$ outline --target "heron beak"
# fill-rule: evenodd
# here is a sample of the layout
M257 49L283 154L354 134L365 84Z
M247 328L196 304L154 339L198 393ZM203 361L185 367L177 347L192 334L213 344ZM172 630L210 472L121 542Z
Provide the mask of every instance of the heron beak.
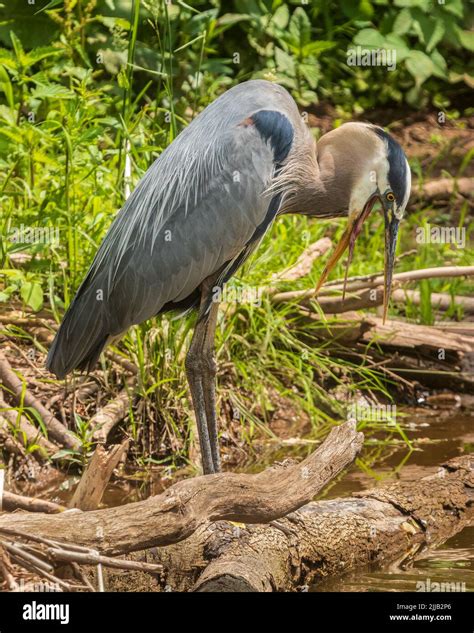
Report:
M392 213L391 219L388 211L384 206L385 224L385 254L384 277L383 317L383 324L386 320L390 299L392 284L393 272L395 260L395 255L399 225L399 219Z
M367 202L360 214L349 218L347 226L336 248L325 267L316 288L317 293L321 287L325 282L332 269L333 269L348 247L349 249L345 272L343 294L343 301L345 296L346 284L349 267L352 260L355 242L362 229L363 224L369 215L375 203L379 198L378 194L374 194Z

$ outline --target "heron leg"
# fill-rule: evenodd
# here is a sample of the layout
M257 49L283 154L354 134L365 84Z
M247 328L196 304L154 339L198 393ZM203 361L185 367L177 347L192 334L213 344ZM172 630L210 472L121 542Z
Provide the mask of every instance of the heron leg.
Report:
M203 371L203 386L207 424L215 473L221 471L218 438L218 426L216 408L216 381L217 365L214 354L214 341L218 309L218 303L212 303L208 317L208 325L203 345L204 366Z
M186 359L186 371L196 416L201 450L202 462L204 474L218 472L220 468L218 443L217 438L217 418L215 408L215 385L216 365L213 352L213 346L218 308L218 303L212 303L208 313L200 316L194 332L191 344Z

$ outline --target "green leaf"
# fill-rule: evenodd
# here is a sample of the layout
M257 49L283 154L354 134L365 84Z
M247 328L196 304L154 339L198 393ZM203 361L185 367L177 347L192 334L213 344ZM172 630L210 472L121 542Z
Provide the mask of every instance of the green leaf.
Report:
M130 30L130 21L123 18L111 16L104 16L100 15L95 19L101 23L108 28L112 33L114 29L120 29L126 31Z
M411 12L408 8L403 8L398 14L394 22L392 32L398 35L403 35L408 32L412 24L413 20Z
M434 18L429 16L425 16L419 9L415 14L416 18L415 25L421 36L421 38L426 47L426 52L430 53L436 46L443 37L445 32L445 26L443 18Z
M61 52L57 49L52 47L39 47L30 51L26 56L26 62L28 65L32 65L43 59L59 54Z
M445 4L441 6L444 11L448 12L457 17L462 19L464 15L464 9L462 0L445 0Z
M24 50L20 40L19 39L12 30L11 32L10 30L10 36L13 48L18 61L22 62L24 55Z
M75 97L74 93L64 86L60 84L56 83L39 84L31 93L34 98L41 99L53 98L62 99L70 99Z
M81 134L76 138L76 143L79 144L84 143L88 143L94 140L98 137L103 133L103 129L98 127L92 127L87 129Z
M443 38L445 31L445 27L444 22L440 19L436 19L433 26L432 30L427 38L427 52L431 52Z
M279 71L294 75L295 71L295 65L294 58L278 47L275 47L275 60L276 66Z
M352 20L369 20L372 18L374 11L372 4L369 0L340 0L338 4L344 15Z
M300 64L298 68L305 78L312 89L316 88L320 77L319 67L315 64Z
M0 63L12 69L16 68L16 63L14 57L11 52L12 51L5 50L7 49L0 48Z
M424 11L427 12L432 4L432 0L394 0L394 6L399 7L413 8L418 7Z
M431 55L431 59L433 63L434 68L433 70L433 74L438 77L444 79L448 79L448 70L446 60L442 56L436 48Z
M322 52L333 48L336 46L336 42L320 40L318 41L312 42L304 46L302 50L303 57L308 57L315 54L318 54Z
M64 458L65 457L72 455L76 455L78 453L77 452L71 449L61 449L55 453L51 456L51 459L55 460Z
M243 15L236 13L226 13L217 19L217 26L231 26L241 21L247 21L251 18L247 15Z
M283 4L278 7L273 16L271 21L276 27L280 29L284 29L287 27L289 20L289 10L288 5Z
M32 308L36 312L40 310L43 306L43 292L41 286L36 282L24 282L21 287L20 293L21 297L25 304Z
M433 74L434 68L432 60L424 53L422 51L414 50L409 55L405 61L406 66L411 75L414 77L416 85L419 86Z
M474 33L470 31L459 29L461 28L456 28L459 39L463 47L471 52L474 52Z
M8 104L10 108L14 109L14 101L12 85L8 74L4 66L0 64L0 89L5 95Z
M302 7L298 7L291 17L289 25L289 34L294 45L300 48L311 42L311 24L306 13Z
M44 7L40 9L35 13L38 14L44 11L52 9L57 6L64 4L64 0L50 0L50 2Z
M393 33L387 36L384 44L384 48L396 50L396 59L397 63L402 61L410 54L410 50L403 38Z
M385 40L379 31L371 28L363 29L353 38L354 44L364 47L372 48L380 48L384 46Z

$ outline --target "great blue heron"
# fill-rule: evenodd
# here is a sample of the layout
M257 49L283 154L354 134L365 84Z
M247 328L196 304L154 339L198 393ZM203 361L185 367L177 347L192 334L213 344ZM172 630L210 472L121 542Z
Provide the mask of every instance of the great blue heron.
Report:
M220 471L215 394L216 365L213 350L218 305L216 288L221 288L251 254L277 216L290 212L323 218L348 216L348 225L323 274L322 282L348 246L351 259L355 240L377 199L381 202L385 223L385 276L384 313L388 306L398 227L410 194L410 171L403 150L393 138L379 127L363 123L348 123L322 136L317 146L292 97L282 86L256 79L235 86L213 102L189 124L150 167L115 218L96 255L89 270L66 313L47 357L47 366L59 379L75 369L91 370L105 346L131 326L168 310L198 308L198 319L186 360L186 370L197 422L204 474Z

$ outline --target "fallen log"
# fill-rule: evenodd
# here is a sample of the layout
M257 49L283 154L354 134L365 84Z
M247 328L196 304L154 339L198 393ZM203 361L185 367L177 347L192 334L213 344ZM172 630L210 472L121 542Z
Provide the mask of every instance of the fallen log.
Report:
M385 347L407 350L415 350L426 353L432 358L440 358L439 350L444 350L443 358L450 357L460 362L465 353L474 352L474 344L472 340L460 334L444 332L430 326L395 320L388 320L384 323L382 318L374 316L369 316L373 327L362 335L362 341L369 343L378 342Z
M395 562L408 564L416 555L427 547L437 546L464 528L474 524L474 456L463 456L443 464L436 473L419 480L398 482L357 493L348 498L311 502L273 525L236 527L224 522L203 526L183 543L146 552L146 561L164 564L164 581L169 591L286 591L313 584L329 576L342 575L354 569L368 566L387 567ZM110 575L108 589L114 590L116 579ZM122 576L119 583L122 589L127 586Z
M326 296L322 296L315 299L319 308L326 314L339 314L347 311L351 311L377 307L383 305L384 291L383 286L378 287L363 289L358 292L347 292L343 300L342 295ZM433 310L448 310L453 304L463 309L466 314L474 314L474 298L459 295L455 296L445 293L431 293L430 299ZM409 302L415 305L421 305L421 296L419 291L399 288L393 291L391 295L391 302L394 304L400 304L405 305Z
M69 542L94 549L105 555L117 555L156 546L178 542L188 537L201 525L210 521L226 520L250 523L265 523L286 515L305 504L355 458L363 444L363 435L356 432L355 422L349 421L334 428L320 447L302 462L285 467L271 467L258 474L223 473L198 477L178 482L158 496L123 506L85 512L71 510L60 514L50 515L17 513L0 515L0 533L8 534L10 530L17 530L37 536Z
M52 514L64 511L66 508L56 503L46 500L38 498L20 495L7 491L3 491L0 500L0 510L12 512L18 510L25 510L31 512L36 512Z
M105 443L112 429L128 415L130 409L131 397L129 392L133 387L135 381L129 380L127 383L127 388L122 391L94 414L88 423L93 432L93 440L99 443Z
M454 303L454 305L462 308L465 313L470 314L474 314L474 298L460 295L451 296L449 293L431 293L430 297L431 305L434 310L448 310ZM405 304L409 301L415 305L421 305L422 301L420 292L415 290L403 289L396 289L391 298L395 304Z
M463 336L473 338L474 336L474 322L465 321L459 322L453 322L447 321L445 322L438 322L434 323L433 327L440 331L463 335Z
M223 521L204 523L182 543L176 542L167 546L150 548L130 555L128 559L143 564L151 572L163 569L162 578L141 573L140 564L131 566L133 576L128 575L126 563L116 562L123 570L118 575L109 569L107 577L107 589L135 590L138 581L141 590L210 591L285 591L313 584L329 576L337 576L368 565L382 567L409 563L423 550L440 544L464 528L474 524L474 457L469 455L450 460L434 473L420 480L398 482L357 493L351 497L310 503L268 525L251 525L239 526ZM0 515L0 534L32 539L54 546L55 553L67 551L68 545L64 540L48 543L44 533L53 533L54 529L41 528L41 537L36 532L37 521L4 524L5 515ZM103 529L96 512L76 513L50 516L52 522L69 515L78 523L95 514L95 524L99 532ZM124 506L134 513L128 521L146 526L150 519L136 511L141 503ZM82 560L71 553L65 556L58 555L58 560L74 560L88 564L99 562L95 554ZM101 541L101 553L111 551L111 541ZM77 532L67 538L76 540ZM124 549L122 544L123 551L136 549L132 546ZM82 549L75 545L77 553Z
M360 315L353 311L343 313L336 318L327 320L308 310L302 310L301 317L316 323L319 327L312 328L311 332L316 338L338 340L342 335L345 345L350 341L355 343L376 344L383 348L404 352L415 353L436 360L444 359L456 363L461 363L465 356L474 352L474 341L471 337L461 332L451 332L434 326L430 326L398 320L388 320L384 323L382 318L372 315Z
M357 363L370 363L382 373L386 373L391 379L401 377L432 388L449 388L469 393L474 389L474 375L472 370L474 362L474 339L469 335L470 329L466 328L450 331L444 327L421 325L400 320L390 320L383 323L382 319L373 315L361 315L355 312L344 312L336 318L327 318L305 308L298 308L301 318L311 322L307 343L314 346L314 338L323 342L328 353L340 355Z
M304 250L295 263L289 269L273 274L270 283L295 281L309 274L315 261L329 250L332 246L332 242L330 238L324 237L311 244ZM265 292L269 293L276 292L274 288L270 288Z
M403 283L428 279L458 277L470 277L474 276L474 266L449 266L415 270L398 273L393 275L393 284L394 290L399 283ZM300 302L304 305L309 300L313 299L317 296L318 298L337 291L342 291L343 283L324 285L317 294L315 288L310 288L305 290L291 291L278 293L271 296L271 302L275 304L290 302ZM365 279L353 280L349 277L347 281L346 293L350 293L361 290L383 287L384 281L383 275L371 276Z
M454 195L459 195L468 198L474 197L474 178L465 177L459 178L443 178L429 181L424 183L421 188L415 185L412 190L410 198L410 207L415 202L426 202L426 199L433 201L443 200L447 200Z

